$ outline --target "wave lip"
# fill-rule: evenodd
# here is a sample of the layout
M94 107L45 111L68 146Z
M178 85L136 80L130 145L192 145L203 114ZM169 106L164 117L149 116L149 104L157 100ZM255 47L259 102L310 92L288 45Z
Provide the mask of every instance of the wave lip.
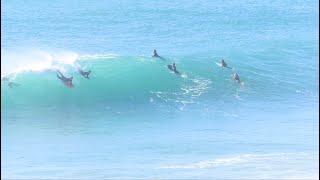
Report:
M79 56L79 60L89 60L104 59L110 59L115 58L120 56L117 54L92 54L94 55L87 54L89 55L83 55Z
M2 77L7 75L21 73L21 72L32 71L37 72L55 68L59 66L66 65L73 65L78 59L79 55L76 53L68 51L57 51L53 52L41 50L32 50L8 51L4 50L3 54L1 54L1 75Z

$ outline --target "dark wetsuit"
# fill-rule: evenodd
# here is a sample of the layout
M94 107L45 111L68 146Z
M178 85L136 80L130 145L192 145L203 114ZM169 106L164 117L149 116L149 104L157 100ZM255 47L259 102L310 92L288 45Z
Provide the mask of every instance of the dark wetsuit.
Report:
M90 79L89 76L89 75L91 72L92 71L85 72L80 69L78 69L79 73L83 76L89 79Z
M57 73L57 77L65 83L66 83L70 82L68 83L72 84L72 79L70 78L68 78L62 75L63 74L59 71L56 72L59 72L61 76L60 77Z
M176 71L177 73L176 67L174 64L172 67L175 73Z
M234 80L240 83L240 80L238 75L237 74L234 76Z

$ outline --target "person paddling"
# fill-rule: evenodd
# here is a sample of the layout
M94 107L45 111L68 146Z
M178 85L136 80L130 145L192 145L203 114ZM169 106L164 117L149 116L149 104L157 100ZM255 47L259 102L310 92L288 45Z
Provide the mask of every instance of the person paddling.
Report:
M78 67L78 72L83 76L88 79L90 79L89 76L89 75L91 72L91 70L90 70L86 72L82 70L79 68Z

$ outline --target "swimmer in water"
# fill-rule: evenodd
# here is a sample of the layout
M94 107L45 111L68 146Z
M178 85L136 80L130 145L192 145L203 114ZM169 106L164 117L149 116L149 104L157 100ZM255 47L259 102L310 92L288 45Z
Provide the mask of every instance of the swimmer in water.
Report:
M164 60L166 59L158 55L157 51L155 49L153 52L153 56L152 57L158 58L162 60Z
M222 58L220 62L221 67L227 68L230 69L235 69L230 67L228 67L226 62L225 64L225 62Z
M223 67L227 67L227 65L223 59L221 59L221 66Z
M91 70L90 70L87 72L84 71L79 68L78 67L78 72L83 76L88 79L90 79L89 76L89 75L91 72Z
M171 70L175 72L173 73L180 74L180 73L181 72L177 71L175 63L174 62L171 66L170 64L166 66Z
M157 53L157 51L155 49L153 53L155 54L151 57L160 57Z
M172 67L175 73L176 71L177 73L176 67L174 62L172 65Z
M71 83L69 84L74 85L72 83L73 77L72 76L69 78L65 77L58 69L57 71L60 75L60 77L57 73L57 77L65 83Z
M241 83L240 80L240 79L237 73L236 72L233 76L233 80L239 83Z

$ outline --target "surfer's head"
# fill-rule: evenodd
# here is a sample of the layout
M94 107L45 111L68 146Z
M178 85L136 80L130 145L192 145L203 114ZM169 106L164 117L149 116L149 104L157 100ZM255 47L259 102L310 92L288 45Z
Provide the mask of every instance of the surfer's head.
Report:
M154 56L158 56L156 49L155 51L154 49Z
M153 57L159 57L159 55L158 55L156 50L154 50L154 54Z

